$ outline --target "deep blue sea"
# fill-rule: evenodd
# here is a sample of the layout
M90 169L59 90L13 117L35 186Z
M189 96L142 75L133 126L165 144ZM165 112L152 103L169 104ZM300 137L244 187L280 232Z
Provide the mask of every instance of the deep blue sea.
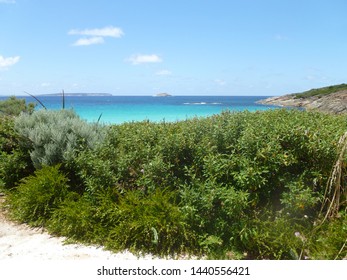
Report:
M81 118L91 122L96 122L101 115L100 122L108 124L117 124L125 122L146 120L155 121L173 121L184 120L189 118L210 116L227 110L232 111L242 111L246 110L251 111L272 109L274 106L255 104L257 100L267 98L267 96L178 96L164 97L142 96L65 96L65 109L74 109ZM62 109L62 96L36 96L48 109ZM23 96L27 101L37 103L37 110L43 108L35 99L29 96ZM7 98L2 96L0 100Z

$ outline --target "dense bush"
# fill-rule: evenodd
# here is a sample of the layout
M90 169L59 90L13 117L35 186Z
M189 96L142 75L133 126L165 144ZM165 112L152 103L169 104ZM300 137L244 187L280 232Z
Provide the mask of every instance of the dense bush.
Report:
M91 194L103 188L115 188L120 191L139 190L146 194L158 189L166 188L177 192L177 199L189 225L199 236L199 244L206 249L213 247L254 251L240 239L240 232L255 225L248 220L257 219L265 211L274 211L273 216L284 220L280 228L287 229L288 236L295 236L292 227L282 226L286 219L295 219L297 225L312 224L317 219L326 184L336 157L336 149L339 138L347 128L345 118L329 116L317 113L282 110L251 113L225 113L205 119L195 119L183 122L154 124L149 122L129 123L112 127L103 144L96 151L83 153L75 160ZM264 251L258 251L259 256L275 258L289 258L295 256L290 246L284 247L284 252L270 255ZM261 233L266 235L271 227L261 227ZM271 247L275 252L280 247ZM272 237L263 241L269 243ZM286 212L286 217L282 217L282 212Z
M10 189L17 185L20 180L21 179L29 175L33 171L33 167L31 163L30 156L28 150L22 148L20 144L21 139L19 135L15 132L14 127L14 121L13 117L4 116L0 118L0 189Z
M52 214L52 216L47 225L49 231L57 235L67 236L69 239L81 241L88 243L98 242L100 244L104 245L107 235L105 224L103 224L98 213L100 213L99 209L94 205L84 196L81 197L77 196L73 196L61 203L57 209ZM111 208L112 204L107 205Z
M71 110L50 111L42 110L29 115L23 114L15 119L15 128L21 136L28 141L21 143L27 146L31 151L31 158L35 167L39 168L44 165L53 165L67 161L73 158L76 150L93 147L103 139L102 127L96 124L89 124L81 119Z
M157 190L149 195L145 195L141 192L137 191L129 191L123 196L121 196L116 209L117 220L114 227L110 230L110 241L107 247L118 249L131 249L142 252L149 252L157 254L171 254L185 252L193 249L195 240L194 236L190 230L179 207L172 201L172 193L165 190Z
M137 191L129 191L122 195L111 190L96 193L93 201L87 196L69 198L62 203L59 208L55 210L47 226L50 231L55 234L67 236L72 239L82 241L89 243L96 243L104 245L107 249L118 250L130 249L136 253L146 253L150 252L155 254L166 255L190 252L196 248L196 239L179 207L172 200L172 192L158 190L150 195L145 195L141 192Z
M35 103L26 103L25 99L19 99L14 96L12 96L5 100L1 101L0 102L0 116L18 116L20 113L24 112L29 114L33 113L35 107Z
M65 175L59 171L59 165L51 167L46 166L39 170L35 171L34 175L22 179L21 184L17 187L16 191L11 193L9 197L13 216L20 221L36 225L42 225L50 218L54 209L58 207L61 203L68 195L68 181Z
M69 139L57 137L53 130L55 113L39 115L33 114L31 121L26 123L23 116L16 121L17 129L32 141L32 158L36 158L36 167L45 163L64 162L66 166L73 166L75 175L85 187L77 194L68 189L69 195L59 195L58 204L52 207L49 216L44 216L51 231L78 240L102 244L114 250L131 249L158 254L171 254L183 252L207 254L212 258L231 258L246 255L250 258L290 259L319 258L345 257L346 251L343 245L347 237L345 233L346 216L342 208L340 221L328 221L321 226L320 212L328 179L336 160L338 141L347 129L346 117L290 110L271 110L263 112L224 113L207 118L168 123L136 122L111 126L103 139L97 127L80 138L73 128L64 134L74 133L73 144L69 144ZM61 122L65 123L59 131L65 131L67 124L75 122L69 120L71 112L58 113ZM335 243L332 237L334 227L342 234ZM58 152L49 153L54 144ZM17 197L28 195L20 190ZM91 134L92 141L82 140ZM36 180L45 175L36 173ZM49 129L48 133L43 132L43 126ZM341 178L346 186L346 177ZM38 121L47 118L51 121ZM94 144L97 138L100 145Z
M309 236L309 243L308 247L310 251L309 252L312 259L327 259L331 260L336 259L347 259L347 238L346 234L347 230L347 216L346 212L341 212L341 216L336 219L324 224L316 230L312 231Z

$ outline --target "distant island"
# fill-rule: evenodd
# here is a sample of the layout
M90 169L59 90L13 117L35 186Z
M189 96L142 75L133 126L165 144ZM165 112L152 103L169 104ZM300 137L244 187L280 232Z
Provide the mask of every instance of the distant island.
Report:
M112 94L108 93L64 93L65 96L113 96ZM62 93L54 93L50 94L43 94L39 96L62 96Z
M158 97L168 97L173 96L167 93L159 93L153 96Z
M272 105L286 106L291 107L300 107L304 108L308 110L315 110L328 113L339 114L347 113L347 84L340 84L338 85L329 86L316 89L312 89L304 92L298 93L288 94L283 96L279 96L273 97L258 101L259 104Z

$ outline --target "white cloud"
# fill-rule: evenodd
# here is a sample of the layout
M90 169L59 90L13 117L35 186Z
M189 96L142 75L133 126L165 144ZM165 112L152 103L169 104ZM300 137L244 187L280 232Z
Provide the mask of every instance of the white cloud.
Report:
M104 41L103 37L92 37L90 38L81 38L76 41L73 45L74 46L85 46L97 44L103 44L104 42Z
M46 82L42 82L44 83L41 83L41 87L47 87L51 86L51 84Z
M124 35L124 33L121 28L110 26L102 28L86 29L81 30L77 29L73 29L68 32L69 35L82 35L86 37L82 38L81 38L76 41L73 45L74 46L85 46L97 44L102 44L105 42L103 38L108 37L119 38Z
M146 55L140 54L136 54L138 55L133 55L127 60L129 61L134 65L145 63L158 63L162 62L162 61L161 57L155 54Z
M83 35L97 37L110 37L119 38L123 36L125 34L124 33L121 28L110 26L102 28L86 29L83 30L73 29L68 32L69 35Z
M167 76L172 74L172 72L168 70L163 70L156 72L156 75L161 76Z
M11 66L15 64L19 61L20 57L18 56L12 57L8 57L6 58L2 56L0 56L0 69L6 69Z

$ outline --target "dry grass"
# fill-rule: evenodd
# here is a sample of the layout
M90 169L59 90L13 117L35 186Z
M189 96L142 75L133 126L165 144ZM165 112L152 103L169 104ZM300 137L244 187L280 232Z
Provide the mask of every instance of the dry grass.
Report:
M347 132L345 132L343 136L339 139L338 148L338 157L336 162L332 170L331 176L328 181L322 206L321 213L327 209L324 216L322 223L324 223L327 219L331 219L338 216L339 211L341 207L347 202L346 195L347 188L345 179L346 173L346 161L345 159L347 147Z

